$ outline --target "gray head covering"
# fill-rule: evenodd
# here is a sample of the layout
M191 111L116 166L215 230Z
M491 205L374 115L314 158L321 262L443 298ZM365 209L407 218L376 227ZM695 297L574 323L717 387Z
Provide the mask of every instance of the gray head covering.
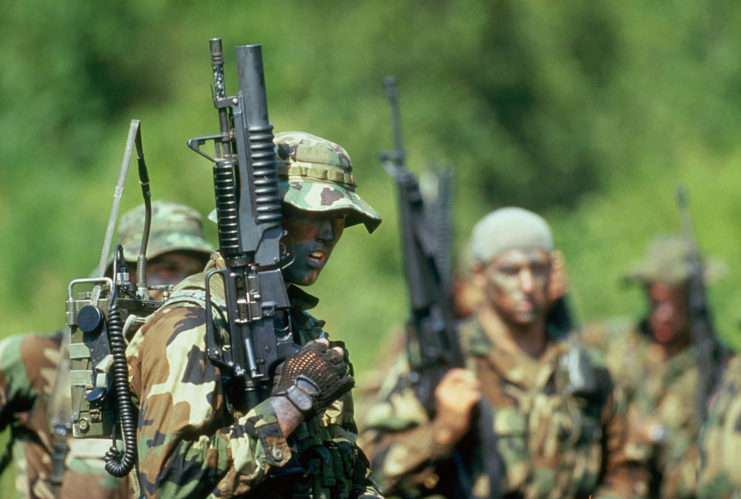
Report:
M509 249L540 249L551 252L554 248L552 233L546 221L540 216L526 209L515 207L504 207L490 213L477 222L473 229L471 237L471 252L474 259L480 262L489 262L496 254Z

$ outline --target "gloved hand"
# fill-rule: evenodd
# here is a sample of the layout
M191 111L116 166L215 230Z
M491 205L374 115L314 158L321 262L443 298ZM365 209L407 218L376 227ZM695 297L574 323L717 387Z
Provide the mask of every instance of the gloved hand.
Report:
M303 413L306 420L328 406L335 400L348 391L354 386L355 380L348 372L343 355L334 348L329 348L326 341L312 341L297 352L290 356L276 368L272 396L284 396Z

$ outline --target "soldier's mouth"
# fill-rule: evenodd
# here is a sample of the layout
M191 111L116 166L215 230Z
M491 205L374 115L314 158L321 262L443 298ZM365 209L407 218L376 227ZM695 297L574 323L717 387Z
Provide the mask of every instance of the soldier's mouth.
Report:
M327 258L327 253L324 251L312 251L307 257L310 263L314 265L320 266L324 264Z

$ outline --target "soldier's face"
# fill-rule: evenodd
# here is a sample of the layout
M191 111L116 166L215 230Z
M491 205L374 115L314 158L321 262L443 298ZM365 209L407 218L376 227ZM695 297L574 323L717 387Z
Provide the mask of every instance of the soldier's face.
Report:
M548 287L551 264L550 253L544 250L532 249L510 249L499 253L484 267L477 272L478 280L482 286L486 300L505 322L518 325L529 325L544 316L548 302Z
M187 252L175 252L166 253L158 256L147 262L147 286L160 285L174 285L191 275L202 271L205 265L203 257L199 257ZM136 263L132 262L129 266L131 279L131 282L136 282ZM156 289L151 292L153 299L159 299L162 293Z
M649 323L652 334L656 341L662 344L678 346L689 341L689 324L688 301L685 286L673 286L663 283L653 283L646 288L650 304Z
M287 282L301 285L309 285L313 284L330 257L332 251L342 235L346 219L346 213L337 211L333 212L310 212L287 206L283 206L283 226L289 235L288 242L292 249L293 261L283 272L284 277Z
M203 270L204 266L203 260L187 253L169 252L152 259L147 266L147 281L148 285L159 285L176 284L187 277Z

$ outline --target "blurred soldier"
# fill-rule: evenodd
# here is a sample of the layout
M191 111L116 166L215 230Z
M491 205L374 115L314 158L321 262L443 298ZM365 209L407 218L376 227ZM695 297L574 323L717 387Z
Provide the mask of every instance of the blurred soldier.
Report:
M307 313L319 300L297 287L314 284L346 227L363 223L370 233L382 221L376 212L354 192L356 186L349 155L338 144L301 132L284 132L275 137L285 239L294 259L283 271L292 308L291 317L294 340L304 346L278 366L273 383L273 394L243 415L234 410L242 391L227 379L206 353L206 320L204 284L206 271L225 267L221 255L215 255L202 274L188 278L175 289L171 299L141 327L127 349L131 387L140 404L138 433L139 483L145 496L191 497L248 495L252 497L380 497L370 478L366 458L355 444L356 433L350 389L353 383L342 357L347 355L341 347L330 347L322 332L324 324ZM211 302L217 312L224 292L212 286Z
M3 457L3 468L12 459L15 465L16 486L19 497L89 497L130 497L126 481L114 478L105 471L103 457L110 445L110 441L75 439L58 441L50 430L50 416L49 405L70 397L69 386L54 380L59 376L60 350L64 331L49 334L31 334L12 337L0 342L0 429L10 425L11 439ZM202 216L190 207L172 202L161 201L152 203L152 221L148 254L147 278L150 284L174 284L203 268L213 247L202 236ZM121 216L119 227L119 238L124 247L126 260L135 268L144 221L144 205ZM53 477L53 466L59 476Z
M387 493L400 496L477 497L517 496L532 497L577 497L607 494L628 497L641 487L645 475L637 464L629 461L624 453L625 419L617 410L612 382L605 368L594 364L568 331L560 330L547 320L553 289L564 287L566 282L552 283L552 274L562 266L555 262L551 229L539 215L519 208L503 208L490 213L478 222L472 231L473 279L484 295L478 312L460 328L461 344L467 358L467 368L450 369L435 390L435 412L430 416L415 395L403 361L393 370L380 394L379 401L369 412L361 442L371 457L372 468Z
M686 497L694 494L696 480L697 462L692 456L697 456L696 441L701 423L701 415L696 402L699 370L692 339L691 321L687 283L691 270L688 258L690 249L687 239L681 235L662 235L651 242L642 260L633 265L625 276L627 282L638 283L645 289L649 310L639 322L628 329L620 329L620 321L612 321L609 333L600 339L593 340L601 335L596 327L585 328L583 334L606 351L606 365L625 393L628 401L629 439L628 452L631 457L645 462L651 474L650 495L654 497Z
M741 355L737 355L729 361L721 387L713 399L700 441L700 451L701 461L698 480L698 496L704 498L741 498L741 477L739 461L741 457Z

